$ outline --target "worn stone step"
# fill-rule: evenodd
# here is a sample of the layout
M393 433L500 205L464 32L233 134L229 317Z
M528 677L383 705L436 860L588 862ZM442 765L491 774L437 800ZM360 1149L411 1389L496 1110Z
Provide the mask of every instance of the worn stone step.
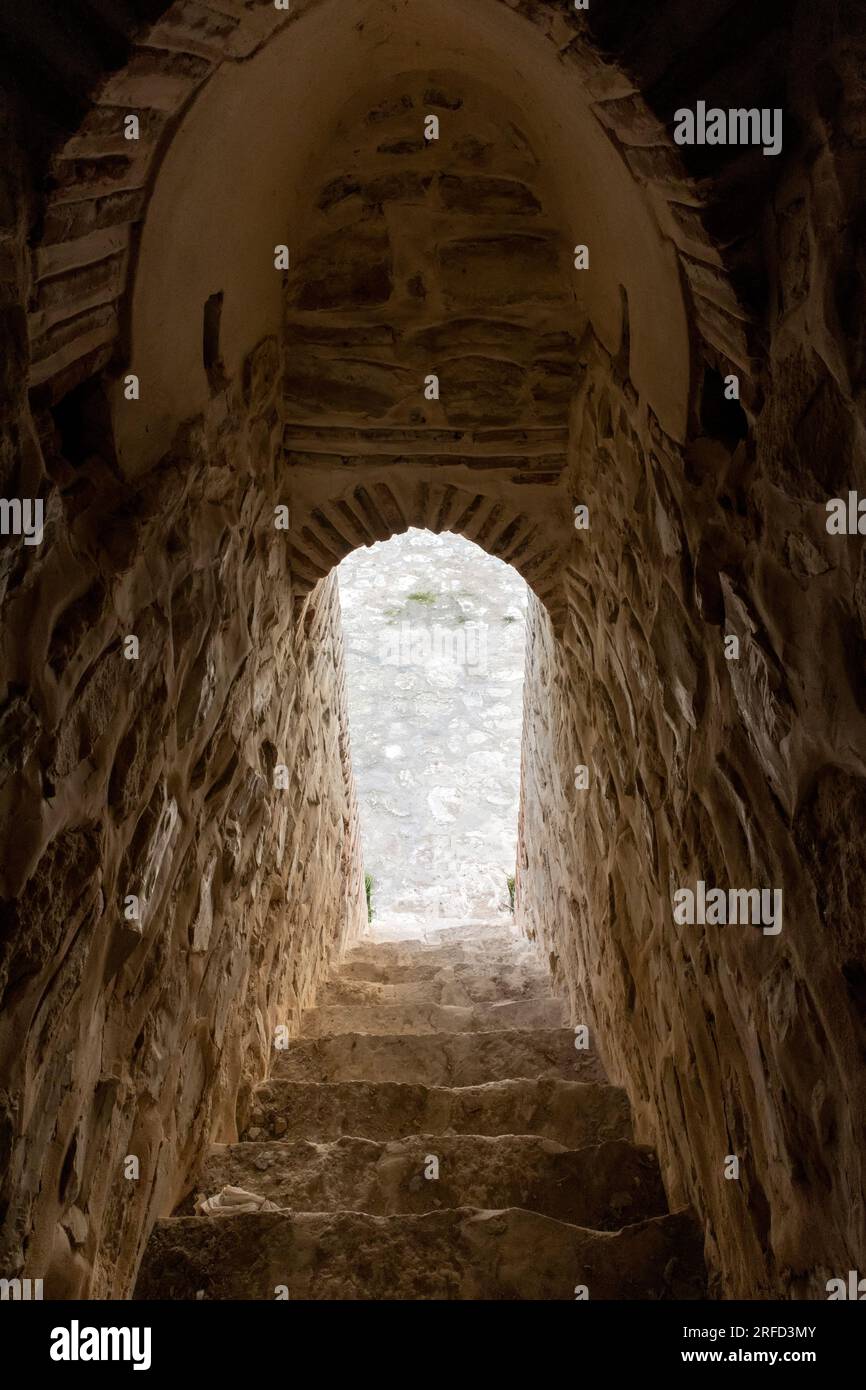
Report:
M592 1229L615 1229L665 1212L668 1204L653 1151L621 1140L572 1151L552 1140L527 1136L421 1135L385 1143L347 1136L330 1143L279 1141L214 1146L205 1163L197 1189L210 1196L226 1185L238 1186L294 1211L358 1211L373 1215L395 1215L470 1206L486 1209L520 1207ZM438 1178L428 1177L431 1157L438 1160Z
M339 1005L394 1005L439 1004L470 1008L473 1004L552 998L550 982L539 970L528 972L519 968L499 969L491 974L464 968L459 975L455 970L442 970L431 976L418 980L406 979L370 980L340 971L319 991L317 1007L331 1007Z
M519 986L526 982L543 982L550 990L550 976L534 953L524 955L509 951L500 958L483 957L467 960L459 959L451 963L441 963L429 956L417 956L399 965L370 958L357 960L347 957L334 973L333 980L338 982L351 981L387 984L416 984L449 978L472 987L483 983L493 988L500 979L507 984L512 978Z
M488 945L494 942L517 943L524 939L512 920L507 921L456 923L449 925L439 925L430 927L425 933L425 939L430 943L444 945L454 942L467 943L480 942Z
M464 949L502 950L517 949L529 944L526 938L511 924L479 927L464 931L447 928L430 928L415 933L403 934L397 931L379 930L367 936L355 939L347 949L352 951L379 950L384 952L403 951L409 953L420 953L452 947L460 947Z
M244 1138L257 1141L272 1138L330 1141L346 1135L379 1140L398 1139L417 1134L535 1135L550 1138L572 1149L616 1139L632 1140L630 1112L625 1091L615 1087L547 1078L543 1080L509 1080L478 1086L451 1088L384 1082L305 1083L274 1080L257 1089Z
M306 1010L301 1017L301 1036L314 1037L353 1032L382 1034L413 1035L435 1032L478 1032L526 1029L560 1028L568 1024L565 1002L550 998L467 1006L431 1004L327 1005Z
M503 915L493 919L476 919L432 918L415 914L405 914L384 920L377 919L366 936L360 940L373 943L442 943L446 941L470 942L480 940L520 941L524 939L511 916Z
M286 1051L278 1054L271 1073L274 1079L317 1082L366 1081L418 1083L429 1086L462 1087L509 1079L556 1077L569 1080L604 1083L607 1077L595 1053L575 1050L573 1031L566 1029L492 1031L478 1034L442 1033L396 1036L352 1032L323 1038L293 1040Z
M426 971L434 975L439 969L464 967L482 972L507 969L523 966L544 970L544 962L536 948L524 940L506 944L452 943L443 945L414 942L377 945L356 945L345 952L339 968L341 973L355 974L362 978L392 979L392 972L423 971L407 978L425 978ZM376 973L365 977L364 969L371 969Z
M287 1291L291 1300L574 1300L576 1286L587 1286L589 1299L697 1299L706 1296L700 1237L690 1213L684 1211L624 1227L619 1233L592 1231L526 1210L484 1211L462 1208L419 1215L379 1216L348 1212L332 1214L263 1213L213 1218L169 1218L157 1222L145 1252L134 1297L139 1300L160 1299L271 1300Z

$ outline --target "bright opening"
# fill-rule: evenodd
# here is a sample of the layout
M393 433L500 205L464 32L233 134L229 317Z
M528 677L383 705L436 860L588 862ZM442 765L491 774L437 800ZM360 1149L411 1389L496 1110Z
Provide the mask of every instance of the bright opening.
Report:
M527 585L515 570L460 536L415 530L351 554L338 570L346 649L350 738L359 799L363 850L375 926L401 919L490 919L511 913L517 842Z

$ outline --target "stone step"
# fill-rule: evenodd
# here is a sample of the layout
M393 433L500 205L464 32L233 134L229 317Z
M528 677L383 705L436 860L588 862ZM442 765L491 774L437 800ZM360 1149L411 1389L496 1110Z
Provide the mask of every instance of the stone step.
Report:
M420 1134L535 1135L553 1139L569 1148L580 1148L610 1140L632 1140L631 1121L626 1093L618 1087L552 1079L539 1080L509 1080L478 1086L451 1088L384 1082L305 1083L274 1080L256 1089L249 1124L243 1138L258 1141L272 1138L329 1142L346 1135L382 1141Z
M473 929L465 932L447 928L430 929L416 935L401 935L396 933L380 932L356 939L347 948L347 952L373 951L419 953L450 948L460 948L468 950L495 950L504 951L520 949L531 944L515 928L498 926Z
M348 1212L332 1214L261 1213L210 1218L169 1218L157 1222L144 1255L134 1297L140 1299L272 1300L286 1290L291 1300L574 1300L576 1286L587 1286L589 1299L698 1299L706 1296L700 1236L687 1210L628 1226L615 1233L591 1231L526 1210L484 1211L462 1208L419 1215L379 1216Z
M509 969L521 966L544 969L544 962L536 948L526 941L505 944L451 943L446 945L406 942L392 944L354 946L344 953L339 969L363 978L392 979L392 972L412 970L422 972L408 978L424 978L427 972L434 975L439 969L463 967L480 971ZM364 976L365 967L376 972L371 976Z
M380 962L373 958L355 960L347 957L335 972L331 981L388 984L417 984L449 979L473 989L483 984L491 989L500 984L508 988L509 997L518 997L524 983L542 983L550 990L550 976L534 953L525 955L509 951L499 959L488 956L466 961L459 959L453 963L441 963L429 956L417 956L403 964Z
M380 943L441 943L445 941L470 941L498 939L504 942L519 941L523 939L512 917L503 915L495 919L476 919L432 918L415 914L406 914L385 920L376 920L365 937L361 938L361 942Z
M244 1143L215 1146L206 1160L198 1187L209 1196L227 1185L237 1186L296 1211L356 1211L374 1215L395 1215L471 1206L483 1209L522 1208L592 1229L612 1229L667 1212L667 1203L655 1157L651 1150L620 1140L572 1151L549 1139L526 1136L420 1135L386 1143L347 1136L331 1143L289 1142ZM439 1160L438 1179L425 1177L432 1156Z
M431 927L425 933L425 940L431 944L446 945L454 942L491 944L495 942L505 944L516 944L525 939L512 922L473 922Z
M468 1006L458 1006L434 1004L328 1005L305 1010L301 1019L301 1036L314 1037L355 1032L380 1034L415 1035L436 1032L456 1033L561 1028L567 1025L567 1007L563 1001L548 998Z
M340 971L319 991L317 1007L391 1005L408 1006L434 1004L470 1007L475 1003L485 1003L552 998L549 980L539 970L531 973L512 968L488 974L472 971L457 974L452 970L439 971L435 976L417 980L381 981L358 978Z
M575 1050L573 1033L567 1029L488 1032L476 1034L434 1033L404 1036L351 1033L315 1039L296 1039L274 1062L272 1078L314 1082L371 1081L416 1083L428 1086L463 1087L513 1079L554 1077L576 1081L604 1083L607 1077L595 1053Z

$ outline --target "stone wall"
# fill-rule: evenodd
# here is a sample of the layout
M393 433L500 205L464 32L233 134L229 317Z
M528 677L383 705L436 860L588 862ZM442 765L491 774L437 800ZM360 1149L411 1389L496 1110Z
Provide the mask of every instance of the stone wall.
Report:
M735 242L745 281L766 313L766 339L757 358L736 319L727 318L728 371L738 371L745 410L724 399L720 375L705 371L687 449L672 446L595 343L584 344L588 373L578 397L570 487L591 508L591 531L575 534L568 572L569 620L558 643L537 603L531 613L518 900L526 931L540 941L571 999L575 1022L591 1020L612 1077L628 1087L642 1134L661 1149L670 1197L693 1202L707 1222L708 1255L724 1295L824 1297L826 1279L863 1264L866 954L860 889L866 744L864 560L860 538L828 535L826 501L865 488L862 331L863 124L850 66L863 58L863 27L823 10L799 13L785 118L800 157L787 162L766 214L761 241ZM749 926L676 926L672 894L700 880L723 887L777 886L783 890L783 927L776 937ZM728 1154L740 1157L739 1181L722 1176ZM740 638L739 660L724 659L726 635ZM589 767L589 790L574 788L576 765ZM703 292L723 306L707 263Z
M266 451L238 424L197 420L158 468L132 488L116 472L100 388L87 386L26 436L24 493L46 497L46 536L38 548L7 536L2 546L0 824L3 845L0 932L3 1218L0 1267L45 1279L46 1297L122 1295L129 1289L152 1220L174 1207L209 1139L234 1139L251 1087L266 1074L280 1024L293 1033L334 953L364 921L362 873L347 729L339 598L334 576L294 598L284 533L274 527L273 477Z
M326 437L336 426L368 432L375 441L383 427L426 427L429 440L458 439L460 431L547 432L549 443L566 422L574 365L574 326L583 322L580 279L571 272L569 243L547 173L515 111L501 95L451 74L409 74L355 96L342 112L335 134L310 171L311 206L293 227L293 260L286 287L288 365L283 382L286 423L307 426L312 444L317 423ZM424 386L430 372L438 378L435 399ZM435 119L435 138L424 137Z
M593 340L584 343L586 374L576 405L571 491L590 508L590 530L576 531L567 572L569 620L559 642L538 602L531 601L517 907L526 933L539 941L572 1001L574 1023L590 1021L612 1078L628 1088L642 1136L661 1150L671 1200L692 1202L706 1219L709 1258L724 1296L822 1296L826 1279L857 1265L863 1248L864 990L864 935L858 893L866 722L861 669L864 646L857 541L827 535L825 498L862 481L859 414L812 352L812 376L802 377L803 344L783 352L780 328L771 390L750 438L739 406L717 401L712 373L706 379L703 430L684 453L665 439ZM700 881L725 889L771 887L783 890L782 930L770 935L758 925L677 925L673 893ZM729 1154L741 1160L738 1181L724 1177ZM739 637L739 659L726 659L725 637ZM588 768L588 789L574 785L578 765Z

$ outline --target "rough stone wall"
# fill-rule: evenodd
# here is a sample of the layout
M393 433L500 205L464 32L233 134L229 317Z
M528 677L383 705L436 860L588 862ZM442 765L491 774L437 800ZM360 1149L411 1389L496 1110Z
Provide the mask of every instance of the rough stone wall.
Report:
M554 610L561 582L554 540L567 534L567 521L549 495L565 466L568 410L574 381L575 325L583 320L567 256L569 249L536 153L510 110L480 83L469 84L452 74L410 74L352 98L326 149L310 170L311 206L295 226L291 270L286 276L279 409L293 514L291 553L297 581L309 583L362 542L370 543L414 523L439 531L453 528L515 565ZM442 121L441 138L425 140L425 112Z
M352 100L311 176L316 188L307 222L292 229L298 246L287 285L289 364L282 383L287 421L367 430L376 425L433 427L443 432L503 427L515 432L565 424L572 382L579 279L569 271L569 241L540 159L502 96L448 74L411 74ZM426 374L438 376L438 397L424 396ZM434 139L424 137L427 113L442 124Z
M284 533L274 527L273 474L265 443L220 417L194 423L159 467L131 488L114 468L102 394L96 384L37 422L41 438L29 434L19 492L46 497L45 540L31 549L12 535L2 542L0 830L4 847L0 912L0 1053L3 1178L2 1268L46 1279L46 1297L124 1295L154 1217L174 1207L208 1139L233 1139L252 1085L266 1074L279 1024L293 1033L335 951L363 922L363 883L348 742L338 590L331 576L304 598L293 597ZM138 919L127 919L128 894L139 898ZM127 1177L130 1154L140 1163L138 1177ZM138 639L138 659L126 659L132 635Z
M575 1022L591 1021L611 1076L629 1089L642 1135L660 1147L671 1198L691 1201L707 1220L708 1253L726 1296L824 1296L825 1279L856 1266L863 1248L864 980L864 932L859 902L859 812L864 803L863 619L857 605L862 562L856 541L827 535L825 500L862 479L862 422L828 370L810 354L814 377L791 388L805 347L783 349L780 329L769 400L750 439L737 406L710 408L714 383L708 378L704 431L684 453L665 440L592 341L585 345L586 375L578 401L571 488L590 507L591 529L576 533L567 572L570 618L560 643L537 602L531 607L518 906L527 933L539 940L572 999ZM676 925L672 895L700 881L723 888L777 887L783 890L782 930L773 936L752 925ZM726 1155L740 1158L739 1181L724 1178ZM739 636L739 660L725 659L725 636ZM589 789L574 786L579 764L589 767ZM832 450L816 467L819 439Z
M682 454L663 439L595 348L577 409L586 408L571 478L575 499L591 503L592 530L576 537L569 571L570 619L559 644L538 604L533 605L528 667L519 902L527 931L542 942L572 999L575 1022L591 1018L612 1077L628 1086L643 1135L660 1146L672 1199L690 1199L708 1222L708 1253L725 1295L824 1297L826 1279L863 1262L866 975L860 862L866 744L864 563L861 538L827 535L826 501L866 487L862 387L862 106L852 74L864 51L846 16L824 9L800 14L795 38L810 67L796 66L787 92L786 128L799 147L774 192L763 230L765 270L756 276L755 241L742 244L754 298L767 307L766 361L732 338L727 367L740 371L746 413L722 401L719 378L706 377L692 441ZM783 928L777 937L743 926L676 926L672 892L699 879L724 887L777 886L784 890ZM741 1157L740 1181L722 1178L725 1154ZM573 772L580 762L590 767L590 790L576 791ZM740 638L739 661L724 660L724 635Z

